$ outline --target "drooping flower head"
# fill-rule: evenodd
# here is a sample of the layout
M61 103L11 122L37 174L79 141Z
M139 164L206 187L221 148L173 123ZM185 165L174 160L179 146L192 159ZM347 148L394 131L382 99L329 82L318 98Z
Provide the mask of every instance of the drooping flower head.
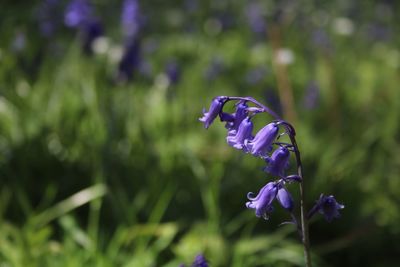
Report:
M252 122L249 117L247 117L241 122L237 131L232 131L232 133L228 134L227 139L227 143L231 146L238 149L243 149L246 141L252 138L253 123Z
M328 222L331 222L334 218L338 218L340 217L339 210L344 208L344 205L341 204L337 202L333 195L327 196L321 194L319 199L314 206L310 211L307 218L311 218L316 212L318 212L323 215Z
M208 113L204 108L203 113L203 117L200 118L199 121L203 122L206 129L208 129L211 124L214 120L220 113L225 102L226 98L227 97L220 96L219 97L215 97L212 102L208 111Z
M280 147L274 151L271 156L272 157L268 157L265 159L268 164L264 169L264 170L272 175L277 176L283 176L284 174L285 169L288 168L289 164L290 153L288 149L285 147Z
M266 152L271 150L272 148L272 144L276 138L278 134L279 130L278 124L276 122L272 122L263 127L256 135L253 139L245 144L246 148L255 156L262 156L262 157L266 156Z
M262 217L267 220L269 218L268 213L272 212L273 208L272 203L276 196L278 191L278 186L276 182L269 182L260 190L257 196L253 197L254 194L252 192L248 193L247 197L250 201L246 203L246 207L248 208L255 209L255 213L257 217Z

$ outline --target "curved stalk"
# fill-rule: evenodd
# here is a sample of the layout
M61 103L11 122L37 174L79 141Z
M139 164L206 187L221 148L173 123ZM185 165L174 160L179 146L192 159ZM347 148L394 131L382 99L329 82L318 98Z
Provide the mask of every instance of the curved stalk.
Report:
M301 177L300 188L300 214L301 234L301 238L303 246L305 262L305 267L311 267L312 265L311 261L308 223L305 210L305 192L304 187L303 172L300 153L296 140L295 135L296 135L294 127L289 123L283 120L274 112L266 106L251 97L226 97L226 101L235 100L240 100L247 101L251 102L257 106L262 109L263 112L267 112L271 115L277 120L285 127L291 142L293 146L296 160L297 170L297 174Z

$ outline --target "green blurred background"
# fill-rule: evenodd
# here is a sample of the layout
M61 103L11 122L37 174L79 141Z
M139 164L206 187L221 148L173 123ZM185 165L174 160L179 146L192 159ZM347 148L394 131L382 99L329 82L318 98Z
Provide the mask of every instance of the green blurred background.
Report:
M203 107L208 107L213 97L219 95L252 96L274 109L294 124L303 160L307 193L307 206L311 206L321 193L332 194L346 206L340 219L328 223L320 216L312 220L310 227L311 246L315 266L397 266L400 262L400 143L400 92L399 87L400 53L399 49L400 1L244 1L212 0L137 1L138 31L133 39L139 47L128 61L132 67L122 76L120 60L129 41L121 26L122 1L91 0L92 11L102 30L92 32L83 27L66 27L64 19L70 0L22 1L2 0L0 13L0 266L177 266L181 263L189 264L197 253L204 253L212 266L303 266L302 248L292 226L278 226L289 217L278 206L269 221L256 218L253 211L245 209L247 191L256 191L270 179L261 170L263 163L226 145L224 125L217 121L206 131L198 120ZM298 188L293 184L289 189L298 200Z

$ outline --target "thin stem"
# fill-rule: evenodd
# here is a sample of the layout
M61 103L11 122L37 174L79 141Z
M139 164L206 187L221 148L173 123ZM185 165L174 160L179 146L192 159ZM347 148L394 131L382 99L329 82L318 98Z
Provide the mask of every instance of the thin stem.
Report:
M296 140L295 136L296 134L293 126L289 123L281 119L277 114L267 107L251 97L226 97L227 101L234 100L240 100L247 101L251 102L273 116L277 120L279 120L279 123L285 127L294 149L297 167L297 174L301 177L300 188L300 215L301 233L301 237L303 246L305 262L306 267L312 267L310 252L310 247L308 225L307 216L305 210L305 195L303 174L300 153Z
M290 138L292 143L295 148L295 150L294 148L296 158L298 175L302 178L300 184L300 216L302 236L302 240L304 253L305 263L306 267L311 267L310 245L309 239L308 222L306 217L305 206L305 198L304 181L302 171L302 166L301 162L300 153L296 142L295 137L290 135Z

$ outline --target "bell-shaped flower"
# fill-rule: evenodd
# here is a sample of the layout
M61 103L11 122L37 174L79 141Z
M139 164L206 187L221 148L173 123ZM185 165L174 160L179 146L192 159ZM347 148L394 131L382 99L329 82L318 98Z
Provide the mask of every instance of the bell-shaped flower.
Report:
M288 190L282 185L281 185L278 190L277 197L278 202L280 203L283 208L289 211L291 211L293 210L294 202L292 197Z
M221 121L227 121L227 123L225 127L231 132L237 131L241 123L247 116L248 111L247 113L248 106L245 102L241 101L236 104L236 108L235 113L232 114L226 113L221 114Z
M237 132L229 132L227 138L227 143L237 149L243 149L245 141L251 139L252 137L253 124L249 117L248 117L243 120L242 121L238 128Z
M268 218L268 213L273 211L272 203L276 196L278 191L278 187L277 183L273 182L270 182L264 186L259 192L257 196L253 197L254 193L248 193L247 197L250 201L246 203L246 207L248 208L255 209L256 216L258 217L262 217L267 220Z
M339 210L344 208L344 205L341 204L337 202L333 195L328 196L324 196L322 193L319 199L314 206L310 211L308 215L308 218L310 218L317 212L321 213L329 223L330 222L335 218L339 218L340 217Z
M288 149L285 147L280 147L274 151L271 156L265 159L268 164L264 169L264 171L269 173L272 175L279 176L283 177L285 169L288 168L289 164L290 153Z
M261 129L251 141L245 143L246 148L255 156L266 156L266 153L272 149L272 144L276 138L278 134L279 130L277 123L273 122L267 125Z
M203 113L203 117L198 120L202 122L203 122L206 129L208 129L211 124L214 120L219 114L222 110L225 101L225 97L224 97L218 96L220 97L215 97L212 102L208 111L208 113L204 108Z

